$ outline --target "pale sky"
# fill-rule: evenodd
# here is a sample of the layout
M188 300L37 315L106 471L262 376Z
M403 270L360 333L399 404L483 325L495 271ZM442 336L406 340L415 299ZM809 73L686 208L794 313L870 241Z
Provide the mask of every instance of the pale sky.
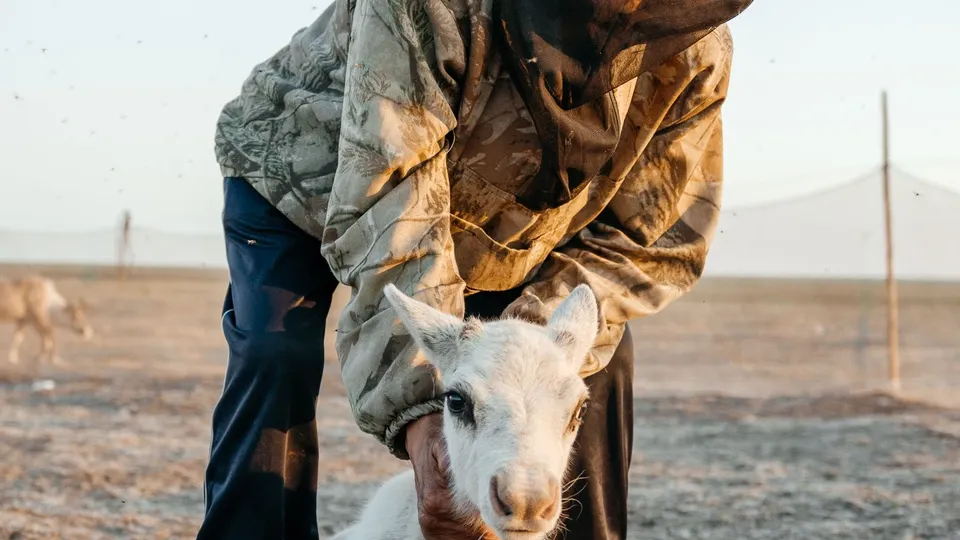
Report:
M284 45L296 30L310 23L329 2L321 0L290 0L280 3L227 0L136 2L125 0L3 0L0 4L0 157L4 162L0 198L0 230L63 230L113 227L121 210L131 208L136 226L186 232L218 232L222 198L220 174L213 155L214 123L223 104L235 96L252 67ZM890 93L893 162L918 176L960 192L960 104L956 98L960 84L960 57L955 36L960 35L960 2L944 0L758 0L731 24L735 45L732 84L724 109L726 162L726 206L750 205L794 196L841 183L880 164L880 89Z

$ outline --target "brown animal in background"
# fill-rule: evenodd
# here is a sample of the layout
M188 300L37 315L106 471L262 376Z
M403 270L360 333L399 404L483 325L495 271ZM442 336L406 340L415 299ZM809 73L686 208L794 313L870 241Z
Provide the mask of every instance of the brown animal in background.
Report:
M8 358L11 363L19 363L19 348L23 341L25 328L30 325L37 331L42 341L41 351L37 358L37 362L49 361L55 364L64 363L57 353L53 325L58 315L65 317L73 331L87 339L93 338L93 329L86 321L85 306L82 298L75 301L67 300L58 292L52 280L36 275L32 275L16 280L0 279L0 322L14 323L15 329Z

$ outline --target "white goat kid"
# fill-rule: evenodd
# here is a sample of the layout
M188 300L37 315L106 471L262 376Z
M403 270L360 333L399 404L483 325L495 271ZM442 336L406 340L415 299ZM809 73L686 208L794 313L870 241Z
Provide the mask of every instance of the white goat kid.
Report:
M578 373L598 333L598 306L592 291L586 286L576 287L555 311L545 327L512 318L481 323L478 319L460 320L404 295L390 284L383 291L404 326L432 364L437 368L445 390L443 433L447 445L454 502L466 515L478 511L485 524L503 540L542 540L557 528L561 514L563 481L572 448L586 406L587 388ZM413 472L408 470L385 483L369 502L355 525L335 536L334 540L422 540Z

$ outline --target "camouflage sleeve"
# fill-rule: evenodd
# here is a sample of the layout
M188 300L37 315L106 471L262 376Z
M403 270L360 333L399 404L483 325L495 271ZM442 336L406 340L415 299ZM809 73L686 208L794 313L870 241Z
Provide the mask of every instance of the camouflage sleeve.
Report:
M352 297L340 316L336 346L352 411L360 428L378 438L398 457L407 458L400 436L409 421L443 408L435 369L427 364L383 297L383 287L391 282L404 292L447 313L463 317L463 283L457 271L449 226L450 203L446 159L447 141L456 121L452 104L458 100L456 82L465 56L452 14L442 0L357 0L348 52L338 162L322 239L322 253L340 282L351 287Z
M600 217L551 254L518 300L506 309L508 314L543 320L577 284L589 284L601 302L602 317L600 334L581 375L587 376L603 368L620 342L627 321L655 313L690 289L701 275L719 216L722 174L722 136L720 108L726 94L732 49L728 31L722 27L639 81L624 133L636 135L637 159L614 198Z

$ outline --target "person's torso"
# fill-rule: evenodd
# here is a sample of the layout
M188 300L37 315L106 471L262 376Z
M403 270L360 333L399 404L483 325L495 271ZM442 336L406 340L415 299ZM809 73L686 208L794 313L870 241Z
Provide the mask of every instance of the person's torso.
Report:
M532 275L550 253L595 219L605 208L656 129L646 118L635 117L637 109L660 109L646 73L612 90L622 130L621 142L602 173L584 181L567 202L534 210L517 199L533 180L540 166L541 144L529 111L496 54L490 54L474 80L464 81L455 140L447 155L451 197L451 227L459 272L470 290L506 290L520 285ZM349 1L339 0L311 26L295 35L291 44L253 70L238 98L226 105L217 126L216 151L224 175L244 177L295 224L319 239L322 235L337 164L339 129L344 100L345 49L349 41Z
M507 73L501 70L494 83L481 91L482 110L473 122L468 118L457 127L457 138L448 157L451 191L451 226L459 272L470 290L506 290L522 284L553 250L596 218L614 195L621 182L626 162L632 163L633 147L614 156L610 175L599 175L589 180L569 202L543 209L531 209L518 198L534 180L541 164L541 144L529 112ZM636 83L631 81L616 91L623 121Z

